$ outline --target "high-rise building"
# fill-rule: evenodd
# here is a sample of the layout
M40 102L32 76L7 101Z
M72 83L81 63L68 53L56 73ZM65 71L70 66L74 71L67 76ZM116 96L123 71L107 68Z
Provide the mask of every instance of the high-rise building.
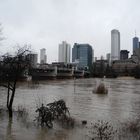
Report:
M107 53L106 56L107 61L110 62L110 57L111 57L110 53Z
M120 58L121 60L125 60L129 58L128 57L129 51L125 50L121 50L120 53Z
M133 55L137 55L137 52L139 48L139 38L138 37L134 37L133 40Z
M59 44L59 49L58 60L59 62L70 63L70 59L71 49L70 44L69 44L65 41L63 41L62 44Z
M93 50L92 53L92 63L95 61L94 56L94 49L91 50Z
M30 62L30 63L32 67L36 67L37 65L37 63L38 55L34 53L30 53L32 54L28 54L26 57Z
M72 50L72 61L76 63L78 63L78 67L83 68L88 67L86 68L90 68L92 66L93 58L93 51L92 46L91 46L88 44L79 44L75 43Z
M43 47L40 51L40 64L45 64L47 61L46 49L44 48Z
M119 60L120 58L120 32L118 30L114 29L111 31L111 61L115 60Z

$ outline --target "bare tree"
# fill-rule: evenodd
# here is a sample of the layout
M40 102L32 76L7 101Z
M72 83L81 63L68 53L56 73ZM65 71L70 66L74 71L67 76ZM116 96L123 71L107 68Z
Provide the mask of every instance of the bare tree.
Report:
M0 77L1 75L0 82L0 86L2 86L6 88L7 88L7 106L9 113L9 117L12 117L12 107L15 95L17 81L20 79L23 74L25 69L29 66L29 59L28 61L26 56L28 52L29 54L29 50L24 47L18 50L17 54L13 56L8 54L7 54L3 56L2 55L2 60L0 66Z

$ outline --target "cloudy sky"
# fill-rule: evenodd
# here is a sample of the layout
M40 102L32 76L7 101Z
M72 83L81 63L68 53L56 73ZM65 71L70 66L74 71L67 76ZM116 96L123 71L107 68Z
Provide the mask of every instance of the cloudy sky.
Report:
M25 44L31 44L34 51L38 53L41 48L46 48L48 60L48 62L57 61L58 59L58 45L61 41L65 40L73 46L74 42L81 43L88 43L92 45L95 52L94 56L100 57L101 55L106 56L106 53L110 52L110 39L111 41L110 31L115 28L119 30L121 35L121 49L127 49L132 53L132 38L135 34L135 29L137 32L137 36L140 36L140 0L0 0L0 21L3 27L3 34L6 39L0 43L0 52L11 51L16 44L20 44L21 46Z

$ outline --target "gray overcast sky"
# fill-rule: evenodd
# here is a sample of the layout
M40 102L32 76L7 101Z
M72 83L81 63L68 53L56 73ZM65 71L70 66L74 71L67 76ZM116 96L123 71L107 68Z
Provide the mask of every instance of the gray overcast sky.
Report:
M22 45L26 43L32 45L32 49L39 53L40 48L46 48L48 58L48 62L57 61L58 59L58 45L61 41L65 40L73 46L74 42L81 43L88 43L92 45L95 52L95 56L100 57L101 55L106 56L106 53L110 52L110 31L115 28L119 30L121 35L121 49L127 49L132 53L132 37L134 37L134 31L137 30L137 36L140 36L140 0L0 0L0 21L2 24L4 29L3 32L4 35L7 39L1 43L0 52L4 52L12 50L14 45L18 44Z

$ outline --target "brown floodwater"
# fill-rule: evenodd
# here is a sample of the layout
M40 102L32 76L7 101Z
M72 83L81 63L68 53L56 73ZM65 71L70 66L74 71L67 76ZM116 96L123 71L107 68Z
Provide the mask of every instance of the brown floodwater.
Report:
M23 82L18 84L14 101L14 105L15 111L20 105L26 108L29 115L28 119L24 120L20 119L17 119L16 114L13 119L14 120L9 120L7 116L0 114L0 139L9 140L89 140L88 132L88 128L81 125L81 120L87 120L87 126L90 126L91 122L96 122L97 120L101 120L110 121L114 126L118 124L127 120L132 120L140 117L140 80L133 79L129 80L125 79L126 80L120 79L98 79L88 78L90 79L62 80L53 80L33 82L29 81L30 82ZM37 106L42 103L46 104L60 99L65 99L66 103L69 108L71 115L75 120L76 124L74 128L63 128L59 123L55 123L52 129L38 127L34 121L33 121L36 115L35 111ZM108 94L104 95L95 94L93 92L100 82L104 83L108 90ZM6 106L6 91L4 88L0 88L0 106Z

